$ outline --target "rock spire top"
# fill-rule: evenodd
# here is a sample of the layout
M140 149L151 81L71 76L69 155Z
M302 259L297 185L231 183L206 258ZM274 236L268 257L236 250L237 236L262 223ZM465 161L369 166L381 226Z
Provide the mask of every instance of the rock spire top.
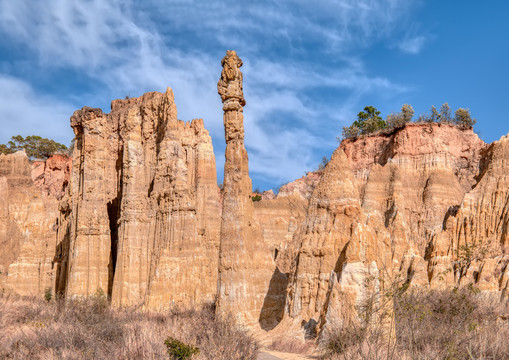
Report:
M221 97L223 104L223 111L234 110L240 110L246 104L243 93L243 75L239 68L243 65L243 63L234 50L227 50L226 56L222 59L221 64L223 68L220 79L218 83L218 92Z

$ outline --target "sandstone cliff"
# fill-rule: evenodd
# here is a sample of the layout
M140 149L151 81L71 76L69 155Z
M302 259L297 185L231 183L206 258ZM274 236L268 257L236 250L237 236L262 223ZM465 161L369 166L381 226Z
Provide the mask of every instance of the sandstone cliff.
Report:
M339 323L355 316L355 309L369 296L383 292L383 288L395 283L429 287L452 285L471 284L483 290L505 291L507 286L508 259L504 247L507 241L506 222L508 207L504 181L508 156L504 151L505 138L487 147L473 132L445 124L409 124L390 133L343 141L322 174L310 197L305 220L294 234L292 243L299 247L289 282L286 314L294 324L303 324L308 334L324 329L329 321ZM379 279L366 288L366 280Z
M287 313L294 323L303 325L308 335L316 334L329 314L338 303L331 295L333 284L337 283L341 292L346 295L343 306L357 306L375 290L380 287L379 279L384 276L379 272L390 260L390 238L381 221L375 217L369 218L362 210L357 182L349 165L348 159L342 149L337 149L332 156L311 196L304 223L294 236L294 241L300 244L288 290ZM369 286L365 285L369 279L373 280Z

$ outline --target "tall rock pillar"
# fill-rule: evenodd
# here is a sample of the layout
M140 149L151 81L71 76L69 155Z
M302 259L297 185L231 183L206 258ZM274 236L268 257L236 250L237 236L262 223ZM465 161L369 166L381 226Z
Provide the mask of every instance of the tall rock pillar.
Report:
M243 77L240 69L242 62L235 51L227 51L226 55L222 60L223 69L218 84L218 91L223 103L226 146L224 172L224 187L221 229L217 308L220 314L236 314L238 323L246 325L254 325L260 321L260 315L268 289L274 266L274 262L257 226L254 221L254 206L251 199L252 187L248 166L248 157L244 142L243 112L244 100L242 84Z

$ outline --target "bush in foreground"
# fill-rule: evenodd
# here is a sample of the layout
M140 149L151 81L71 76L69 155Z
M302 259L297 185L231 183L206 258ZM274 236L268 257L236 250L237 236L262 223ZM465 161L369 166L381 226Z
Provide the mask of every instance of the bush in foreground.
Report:
M219 319L215 317L213 309L209 307L200 310L186 311L175 310L164 313L153 313L134 311L126 309L116 310L110 308L104 295L84 300L59 301L0 295L0 358L4 359L168 359L168 350L164 341L170 337L183 343L200 349L200 353L191 359L203 360L222 359L227 360L256 359L258 352L258 344L247 332L234 326L230 319Z
M190 359L194 355L199 354L199 350L196 346L186 344L172 337L168 337L165 341L165 344L167 348L170 359L175 360L185 360Z

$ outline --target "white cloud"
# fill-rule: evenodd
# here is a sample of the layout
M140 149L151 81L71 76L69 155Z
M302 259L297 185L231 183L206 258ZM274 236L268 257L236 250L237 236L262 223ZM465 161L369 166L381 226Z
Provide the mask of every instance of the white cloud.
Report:
M352 51L390 33L395 21L409 9L409 2L401 0L347 0L333 3L325 0L314 2L299 0L290 3L267 0L248 5L232 0L222 2L174 1L147 1L135 6L131 1L111 0L54 0L50 2L14 1L0 0L0 31L31 49L37 54L36 62L44 69L67 67L83 72L95 81L94 87L101 96L137 96L146 91L163 91L167 85L174 89L180 119L189 120L194 117L202 117L216 144L224 144L221 105L216 86L220 71L220 59L226 49L235 46L244 60L245 90L248 105L245 110L246 143L250 151L250 166L252 173L270 182L280 182L300 176L322 157L324 148L333 146L341 124L347 120L363 93L398 93L406 89L385 78L367 75L361 60ZM72 110L52 98L47 107L41 103L34 107L42 119L59 118L58 123L67 121ZM349 95L331 102L322 100L318 93L325 87L333 91L347 91ZM20 84L18 96L22 99L30 98L34 91L26 84ZM37 130L29 114L17 113L24 126ZM223 155L216 146L218 173L222 174ZM296 56L286 55L285 52L294 52Z
M398 45L398 48L402 51L409 54L419 54L422 49L427 41L426 37L422 35L418 35L420 36L408 37L404 38Z
M36 93L28 84L21 80L0 74L0 97L1 101L0 112L0 119L2 130L0 134L0 143L5 143L9 140L11 136L18 135L26 136L31 135L39 135L43 137L51 138L68 146L70 141L74 136L69 124L69 119L74 110L73 106L62 102L49 96ZM23 123L20 129L20 119Z

